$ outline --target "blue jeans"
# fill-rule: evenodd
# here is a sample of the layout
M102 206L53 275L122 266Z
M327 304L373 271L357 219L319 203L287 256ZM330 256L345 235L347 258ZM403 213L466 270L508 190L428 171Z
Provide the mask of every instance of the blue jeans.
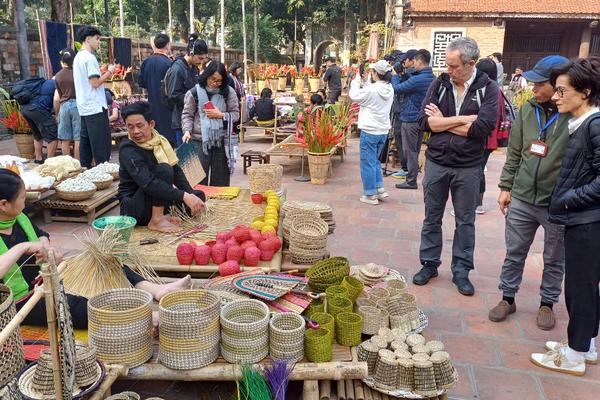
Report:
M68 141L72 140L76 141L80 141L81 122L81 118L79 115L75 99L71 99L61 104L59 113L58 124L58 139L61 140Z
M176 142L176 146L177 148L181 146L183 143L182 139L183 133L181 129L179 129L175 131Z
M384 187L380 161L379 157L384 147L387 138L387 134L370 134L364 131L361 131L360 136L360 170L364 194L368 196L377 194L377 189Z

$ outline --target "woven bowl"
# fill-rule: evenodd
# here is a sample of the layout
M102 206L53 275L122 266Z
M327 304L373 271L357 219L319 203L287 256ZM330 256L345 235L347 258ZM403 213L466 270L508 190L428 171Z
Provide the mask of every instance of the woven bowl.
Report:
M2 387L11 381L25 364L25 359L23 345L20 330L16 328L8 339L0 348L0 387ZM0 330L4 329L13 318L16 313L16 309L14 304L12 291L9 286L0 283Z
M96 188L85 191L78 192L68 191L63 191L56 188L56 193L60 199L67 201L83 201L93 197L97 190Z
M332 257L315 263L312 267L307 270L305 276L309 278L309 286L314 290L324 292L328 286L341 283L344 277L349 275L349 262L347 258L343 257Z
M97 190L102 190L106 189L110 187L113 181L113 180L112 176L110 180L102 181L92 181L96 186Z
M294 235L299 235L312 240L327 238L329 227L327 223L321 219L316 219L309 215L305 214L298 214L293 220L290 229L290 238Z

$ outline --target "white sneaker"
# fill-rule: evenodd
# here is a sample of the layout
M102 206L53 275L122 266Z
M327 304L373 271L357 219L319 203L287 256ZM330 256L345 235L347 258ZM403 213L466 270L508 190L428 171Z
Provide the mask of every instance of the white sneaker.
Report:
M561 342L555 341L547 341L545 344L545 348L550 351L557 351L560 347L567 346L567 340ZM592 351L590 348L590 351L586 352L584 355L585 362L588 364L597 364L598 355L596 350Z
M382 200L388 197L389 197L389 195L385 189L386 188L378 188L377 191L377 198L380 200Z
M486 213L486 210L482 207L484 206L478 206L476 209L476 214L482 215Z
M378 195L370 195L372 196L362 195L359 200L364 203L372 205L377 205L379 204Z
M567 346L563 346L556 351L550 351L546 353L532 353L530 359L535 365L554 371L579 376L583 376L585 373L586 365L584 361L579 362L570 360L566 355Z

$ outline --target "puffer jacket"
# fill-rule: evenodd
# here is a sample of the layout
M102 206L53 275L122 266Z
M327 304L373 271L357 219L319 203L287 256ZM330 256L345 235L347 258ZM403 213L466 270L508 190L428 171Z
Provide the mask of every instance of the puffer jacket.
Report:
M568 120L572 118L570 114L561 114L555 122L547 129L545 142L548 146L548 153L544 158L531 154L529 150L532 142L538 140L539 134L539 127L536 116L536 109L539 110L542 126L544 126L549 118L541 105L532 99L523 105L512 125L509 137L506 160L500 178L499 188L503 191L508 191L516 198L529 204L537 206L548 206L550 202L550 197L558 178L564 154L569 141L568 126Z
M418 118L423 100L432 81L436 80L431 67L426 67L422 69L414 71L407 80L401 81L400 76L394 75L391 82L396 95L403 95L402 104L400 111L400 118L402 122L416 122Z
M182 128L181 119L184 106L185 94L198 82L199 76L199 71L197 67L188 65L184 57L180 56L171 64L171 73L168 72L169 80L167 83L168 93L168 99L171 104L173 104L171 124L172 129L178 130Z
M588 118L571 136L563 160L560 174L552 195L549 211L549 218L551 222L569 226L584 224L600 221L600 113L596 113Z

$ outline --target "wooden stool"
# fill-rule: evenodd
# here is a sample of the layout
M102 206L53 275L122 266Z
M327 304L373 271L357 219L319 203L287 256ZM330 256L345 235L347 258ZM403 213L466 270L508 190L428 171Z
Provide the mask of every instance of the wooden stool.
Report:
M257 161L261 164L265 163L267 165L270 161L270 156L261 152L252 150L249 150L244 153L240 155L243 157L243 173L247 175L247 168L251 166L253 161Z

